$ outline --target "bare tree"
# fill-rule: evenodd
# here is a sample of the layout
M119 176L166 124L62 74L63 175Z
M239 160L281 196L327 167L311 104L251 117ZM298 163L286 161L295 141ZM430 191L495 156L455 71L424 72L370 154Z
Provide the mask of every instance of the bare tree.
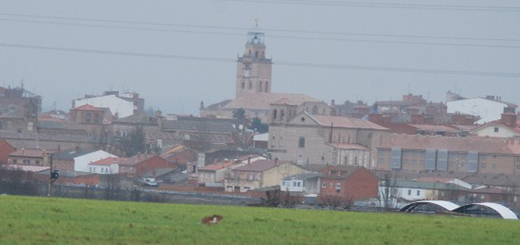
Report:
M110 174L106 175L105 198L108 200L117 200L120 198L121 190L121 180L121 176L117 174Z
M380 206L384 208L385 210L388 209L392 208L393 201L397 198L397 191L398 187L397 185L395 176L392 178L388 173L384 175L384 179L382 183L379 185L379 189L378 200L380 204Z

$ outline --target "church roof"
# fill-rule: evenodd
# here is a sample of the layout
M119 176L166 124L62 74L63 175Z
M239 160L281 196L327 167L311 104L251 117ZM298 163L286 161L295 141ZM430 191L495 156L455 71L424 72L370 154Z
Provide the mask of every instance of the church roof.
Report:
M271 104L272 105L286 105L297 106L299 105L292 102L286 98L285 97Z
M358 118L353 118L333 116L326 116L310 115L315 120L321 125L326 127L330 127L332 126L336 128L353 128L366 129L385 130L389 130L386 128L366 120Z
M257 110L269 110L271 104L272 104L283 99L286 99L294 104L299 105L305 102L311 101L312 102L320 102L320 100L314 98L303 94L274 93L253 93L249 94L245 94L237 98L229 103L224 107L227 109L240 109L238 108Z

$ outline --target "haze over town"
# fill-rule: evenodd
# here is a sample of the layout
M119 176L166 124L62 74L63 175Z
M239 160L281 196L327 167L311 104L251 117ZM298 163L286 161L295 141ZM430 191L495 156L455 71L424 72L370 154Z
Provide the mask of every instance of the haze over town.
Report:
M518 220L520 208L520 83L520 31L520 4L514 1L476 1L462 0L421 2L394 0L371 2L325 0L226 0L140 1L136 0L92 1L0 1L0 205L13 205L0 224L11 231L1 238L10 243L138 243L249 243L269 244L280 235L279 243L341 244L347 241L355 243L416 244L436 242L440 244L485 242L511 244L519 235L514 225L472 217ZM158 208L135 202L171 203ZM418 215L398 215L399 211ZM236 227L249 227L238 233ZM245 206L265 207L252 210Z
M170 113L197 115L200 102L204 101L206 105L233 98L236 75L236 57L243 53L247 30L253 29L256 23L266 35L267 56L273 59L272 91L288 93L304 93L329 103L333 98L338 103L361 100L372 103L378 100L394 100L407 93L421 94L429 101L440 102L445 100L445 92L449 90L458 92L467 97L499 95L506 101L520 103L517 93L520 63L519 52L520 33L514 30L520 23L517 17L517 1L488 2L496 6L482 11L473 1L456 1L467 8L442 7L441 4L456 4L451 1L435 2L436 6L410 8L407 1L389 1L371 6L321 1L307 3L291 1L158 1L132 1L0 1L0 28L3 33L0 48L0 86L20 86L22 80L26 89L43 96L43 109L68 109L72 100L88 94L98 94L105 90L138 91L147 101L146 105Z

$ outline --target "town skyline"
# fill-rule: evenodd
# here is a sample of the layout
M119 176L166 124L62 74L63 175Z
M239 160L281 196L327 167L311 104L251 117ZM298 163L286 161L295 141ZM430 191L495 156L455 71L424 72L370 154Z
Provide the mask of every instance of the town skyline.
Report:
M337 103L361 100L370 103L380 100L397 100L407 93L423 95L428 101L442 102L448 89L467 97L498 95L505 101L520 104L514 88L518 81L518 48L514 44L520 40L519 34L509 31L517 20L511 18L514 12L495 11L419 9L415 13L400 6L396 8L340 7L249 2L201 1L170 3L162 0L151 6L132 0L115 15L116 3L106 3L105 8L74 1L62 6L56 1L47 1L48 9L36 4L28 6L20 2L1 3L3 19L0 25L8 34L0 47L3 53L0 64L4 71L0 76L0 86L19 86L23 82L26 89L43 97L43 110L51 110L55 101L57 109L68 110L72 100L88 94L99 94L107 90L138 92L147 101L146 108L151 106L166 113L189 114L197 115L201 100L208 105L233 97L236 74L236 56L243 54L247 31L254 28L255 18L266 35L267 56L273 59L273 92L308 94L329 104L333 98ZM484 15L493 16L492 20L479 18ZM294 15L294 19L283 18L290 13ZM252 9L247 13L238 10L245 8ZM417 21L414 25L408 24L412 19Z

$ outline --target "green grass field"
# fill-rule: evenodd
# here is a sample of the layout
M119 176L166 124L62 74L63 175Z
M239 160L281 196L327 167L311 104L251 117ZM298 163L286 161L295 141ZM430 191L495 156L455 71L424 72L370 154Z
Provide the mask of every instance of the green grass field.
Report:
M70 199L6 196L0 196L0 244L268 244L272 245L277 244L520 244L520 221L511 221L495 219L395 214L305 210L280 209L248 207L137 203ZM226 217L219 225L205 226L198 223L202 217L218 213Z

